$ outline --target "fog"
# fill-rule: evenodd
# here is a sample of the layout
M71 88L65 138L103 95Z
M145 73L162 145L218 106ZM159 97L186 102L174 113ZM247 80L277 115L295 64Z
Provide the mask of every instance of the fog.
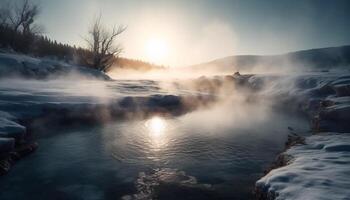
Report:
M186 196L215 193L216 197L236 197L241 200L251 195L251 188L266 167L282 149L289 132L305 133L308 129L308 121L295 115L287 107L277 107L285 102L280 97L296 89L294 76L287 78L282 75L259 75L255 76L217 70L200 71L171 68L156 71L116 71L108 73L114 80L104 80L90 79L80 74L71 73L42 80L31 80L22 78L2 79L0 83L0 107L26 122L27 133L33 133L40 143L39 152L28 158L23 168L13 176L7 176L7 190L11 196L31 195L36 196L32 191L38 188L49 191L50 186L39 184L45 181L55 180L68 188L65 192L69 196L73 192L81 193L81 187L102 196L107 193L113 194L113 198L125 196L128 200L157 195L157 188L165 185L167 189L159 191L168 198L179 187L187 191ZM17 177L22 177L35 182L20 193L12 192L23 186ZM97 192L83 186L73 186L82 183L75 178L80 174L79 179L97 188ZM193 180L190 184L183 180L187 175ZM25 173L29 170L41 173ZM198 188L193 194L193 188ZM103 173L94 173L98 170Z
M203 132L221 132L225 130L231 130L258 129L268 131L274 126L287 129L286 119L282 113L287 113L291 114L291 118L299 110L291 105L287 108L283 108L283 104L287 97L286 95L298 89L297 86L297 77L302 73L302 69L298 72L289 69L283 70L269 71L266 73L259 72L259 69L267 67L260 66L250 71L258 74L257 78L241 75L233 75L234 70L230 73L217 70L199 72L194 70L178 69L169 69L137 73L129 72L130 76L127 74L119 74L120 78L135 79L148 79L157 80L160 88L172 94L178 94L180 90L182 95L182 102L188 107L195 107L194 111L186 114L181 118L181 122L189 126L203 130ZM205 97L212 97L208 99L204 98L194 98L186 99L186 95L201 95ZM303 127L306 123L300 123ZM294 123L295 129L298 123ZM304 118L299 118L301 122ZM119 78L117 73L115 77ZM293 124L293 119L290 123Z
M307 48L346 44L344 27L350 30L346 16L348 3L297 3L263 2L259 0L243 1L153 1L97 0L55 1L30 0L16 1L3 0L0 4L0 56L0 177L1 199L108 199L138 200L153 199L259 199L281 197L298 183L310 191L325 186L333 190L332 170L319 172L321 168L329 168L327 162L337 167L347 162L338 162L327 155L350 150L340 134L349 130L350 60L350 45L303 50ZM301 162L293 162L298 159L315 161L320 156L321 167ZM307 148L326 138L324 145L316 145L310 155ZM302 178L303 174L310 174L311 169L314 180Z
M73 70L65 73L49 76L42 80L33 80L16 77L9 79L2 79L0 88L3 92L2 98L9 99L6 95L11 95L12 99L19 102L23 101L27 102L54 103L85 104L75 110L75 116L79 116L79 109L86 109L98 118L113 120L113 115L130 119L148 118L156 115L176 117L183 115L189 119L184 121L204 127L209 130L219 128L248 127L252 121L257 126L264 123L274 116L274 108L285 100L281 96L295 90L295 77L307 71L300 63L288 55L280 56L238 56L221 59L198 65L179 68L167 68L152 70L131 70L115 67L107 73L113 80L100 80L102 73L95 71L88 73L82 70L78 71ZM246 73L259 75L256 76L246 75ZM91 79L91 75L95 75L95 79ZM191 112L197 113L191 116ZM24 70L23 74L28 73Z

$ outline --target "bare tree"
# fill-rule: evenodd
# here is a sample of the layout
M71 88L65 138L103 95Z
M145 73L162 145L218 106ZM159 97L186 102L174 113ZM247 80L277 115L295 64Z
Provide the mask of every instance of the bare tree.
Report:
M83 57L84 63L92 67L101 71L106 72L113 64L122 51L120 44L116 44L116 37L125 31L127 27L119 25L116 29L115 25L110 31L101 23L101 16L100 18L95 19L91 26L89 30L89 37L85 39L88 46L88 50L92 53L88 56Z
M2 7L0 9L0 26L5 27L3 26L7 26L8 22L9 10Z
M36 17L40 14L40 10L38 5L31 2L31 0L22 0L22 2L20 5L16 4L12 10L11 8L9 14L8 12L8 17L10 24L15 31L18 31L23 33L24 34L35 33L39 30L37 25L34 24Z

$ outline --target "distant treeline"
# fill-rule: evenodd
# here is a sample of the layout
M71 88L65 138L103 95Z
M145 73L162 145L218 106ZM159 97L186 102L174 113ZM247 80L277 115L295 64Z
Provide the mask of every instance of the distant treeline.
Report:
M10 49L17 52L25 54L29 54L33 56L40 57L54 57L61 60L73 60L74 53L80 49L70 46L66 44L59 43L56 41L52 40L45 36L33 34L34 33L25 33L13 30L13 29L7 26L0 26L0 47L6 49Z
M55 40L52 40L46 36L29 32L28 33L24 33L20 31L16 31L12 28L4 24L0 26L0 48L6 49L10 49L16 52L27 54L37 57L49 57L71 63L79 65L84 65L84 63L79 55L85 54L90 54L89 50L83 48L60 43ZM112 68L117 67L133 69L138 70L145 70L158 69L163 67L159 66L144 61L124 58L113 58L116 59Z

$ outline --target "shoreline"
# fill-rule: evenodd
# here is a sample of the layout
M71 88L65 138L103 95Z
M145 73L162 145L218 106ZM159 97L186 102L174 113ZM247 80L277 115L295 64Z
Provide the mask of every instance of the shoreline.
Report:
M350 197L350 193L347 189L350 185L343 178L347 179L350 172L347 168L350 163L348 158L350 157L350 129L347 122L350 120L350 81L347 76L344 76L344 80L334 81L324 85L321 89L330 91L331 93L315 100L312 96L306 99L310 106L304 111L309 113L310 127L312 131L312 135L304 138L298 138L294 143L292 139L287 141L285 150L276 157L276 160L263 176L256 183L254 193L256 199L261 200L288 199L304 199L306 195L310 199L345 199ZM336 191L336 194L330 194Z

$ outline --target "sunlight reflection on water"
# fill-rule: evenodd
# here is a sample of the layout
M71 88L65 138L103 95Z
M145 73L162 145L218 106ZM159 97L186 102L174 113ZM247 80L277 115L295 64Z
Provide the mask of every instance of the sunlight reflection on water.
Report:
M166 128L166 121L163 119L159 117L154 117L147 121L146 122L146 126L149 130L150 133L152 137L157 138L161 136L164 132Z
M167 129L167 122L163 118L156 116L155 116L145 122L145 126L146 126L148 132L149 140L151 146L150 148L154 151L159 151L163 149L167 146L168 142L168 137L167 133L169 132Z

